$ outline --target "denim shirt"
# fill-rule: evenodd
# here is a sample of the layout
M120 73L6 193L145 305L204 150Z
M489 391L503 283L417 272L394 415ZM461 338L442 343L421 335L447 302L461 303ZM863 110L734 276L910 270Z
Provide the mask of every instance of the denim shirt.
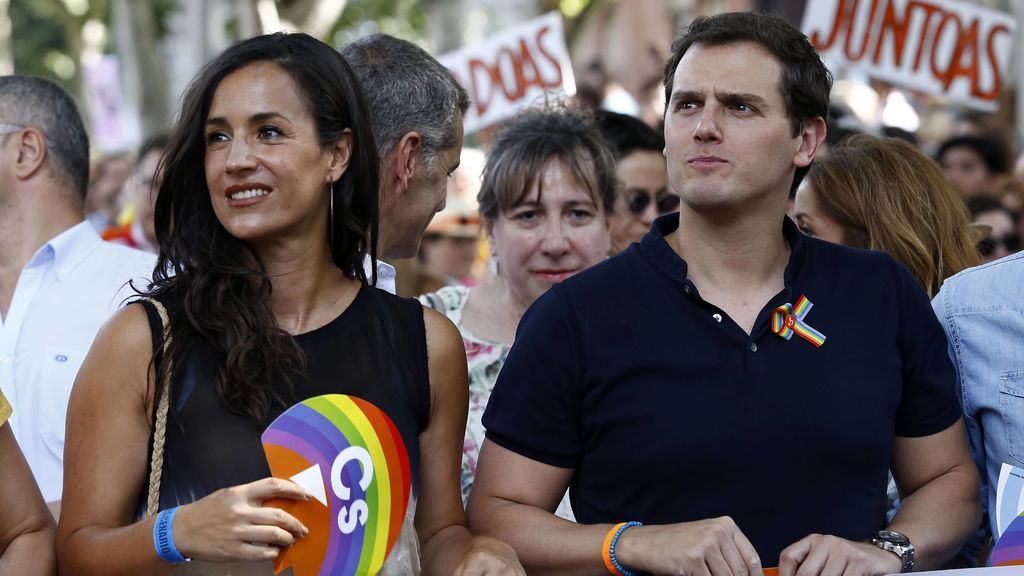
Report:
M940 292L933 301L934 310L947 334L950 354L958 376L958 388L973 457L978 466L982 484L982 507L987 512L993 535L998 536L995 511L995 494L1002 462L1024 468L1024 251L990 263L966 270L946 280Z

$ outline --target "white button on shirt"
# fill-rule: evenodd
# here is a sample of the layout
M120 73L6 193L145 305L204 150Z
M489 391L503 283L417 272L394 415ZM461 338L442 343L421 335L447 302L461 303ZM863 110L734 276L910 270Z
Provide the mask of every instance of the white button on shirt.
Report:
M40 248L21 272L8 313L0 322L0 388L14 409L10 424L46 501L60 500L62 491L63 471L62 462L67 404L74 380L99 328L134 291L125 283L132 279L139 288L145 288L155 263L154 255L103 241L89 223L82 222L59 235Z

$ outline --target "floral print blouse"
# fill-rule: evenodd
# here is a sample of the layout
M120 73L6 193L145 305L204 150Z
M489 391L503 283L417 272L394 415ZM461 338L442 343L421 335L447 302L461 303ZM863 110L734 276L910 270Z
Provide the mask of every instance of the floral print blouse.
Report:
M479 452L485 438L485 430L482 424L482 417L499 373L512 345L481 339L472 334L462 322L462 313L471 289L464 286L447 286L436 292L419 296L421 303L446 315L458 328L462 337L468 361L469 407L464 443L461 474L461 488L464 505L468 500L475 476ZM559 504L556 515L569 520L574 520L567 493Z

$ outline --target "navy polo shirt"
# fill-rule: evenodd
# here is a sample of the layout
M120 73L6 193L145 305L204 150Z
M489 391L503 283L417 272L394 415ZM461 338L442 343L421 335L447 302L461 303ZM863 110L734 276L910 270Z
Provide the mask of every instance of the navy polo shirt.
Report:
M626 251L550 289L526 312L483 417L488 439L525 457L555 466L575 468L569 491L576 518L583 523L611 523L633 520L659 525L730 515L755 546L765 566L777 565L780 550L813 532L863 541L885 525L887 475L895 436L918 437L944 431L961 417L945 337L925 293L910 272L885 253L853 249L802 236L787 218L783 230L791 249L782 291L763 307L749 336L720 309L705 301L687 277L687 266L664 239L678 227L678 214L658 218L647 237ZM770 330L771 311L785 303L794 303L803 294L814 304L804 320L827 338L820 348L796 335L787 341Z

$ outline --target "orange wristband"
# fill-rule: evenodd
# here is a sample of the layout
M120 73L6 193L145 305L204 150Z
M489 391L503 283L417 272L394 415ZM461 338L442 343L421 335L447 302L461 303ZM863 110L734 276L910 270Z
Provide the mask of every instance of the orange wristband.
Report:
M602 548L602 558L607 569L614 576L623 576L621 571L619 571L612 561L611 556L611 546L613 538L626 523L624 522L616 525L608 532L604 540Z

